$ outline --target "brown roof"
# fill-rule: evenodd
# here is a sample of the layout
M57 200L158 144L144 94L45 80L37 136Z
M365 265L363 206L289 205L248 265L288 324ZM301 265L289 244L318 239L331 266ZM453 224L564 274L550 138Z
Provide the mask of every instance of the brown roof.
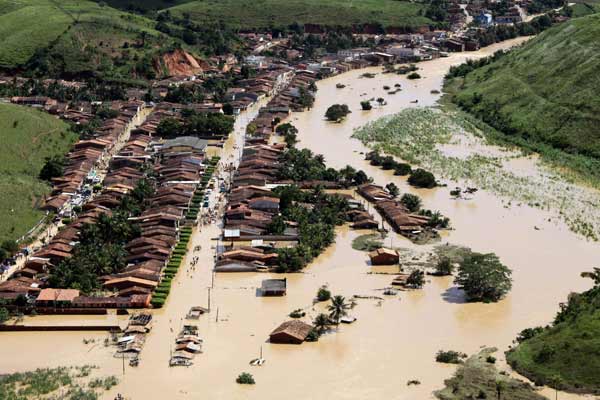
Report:
M285 335L294 339L300 342L305 340L309 333L312 331L313 327L310 325L298 320L291 320L283 323L273 331L270 335L270 337L282 335Z
M46 288L41 291L36 300L37 301L67 301L72 302L75 298L79 296L79 290L73 289L60 289Z

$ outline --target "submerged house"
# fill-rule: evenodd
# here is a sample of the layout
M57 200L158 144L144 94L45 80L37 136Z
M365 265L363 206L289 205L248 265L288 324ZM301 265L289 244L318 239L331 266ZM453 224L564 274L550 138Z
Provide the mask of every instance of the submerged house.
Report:
M393 265L399 263L399 255L397 251L392 249L383 248L379 248L369 253L369 257L372 265Z
M286 295L287 278L282 279L268 279L262 281L261 290L261 294L264 296L282 296Z
M300 344L305 341L305 340L312 330L313 326L298 320L291 320L283 323L270 334L270 343L291 344Z

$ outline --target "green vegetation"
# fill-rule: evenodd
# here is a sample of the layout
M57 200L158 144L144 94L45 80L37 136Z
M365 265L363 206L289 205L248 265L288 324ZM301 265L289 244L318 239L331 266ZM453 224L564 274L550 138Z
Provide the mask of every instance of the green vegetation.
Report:
M319 335L323 334L324 332L328 330L331 323L330 319L328 315L323 313L319 313L313 322L314 329L317 333Z
M416 169L411 172L407 181L411 185L418 188L432 188L437 186L436 179L432 173L421 168Z
M327 120L335 122L340 122L351 112L346 104L334 104L326 110L325 116Z
M436 355L436 361L442 363L458 364L462 362L462 359L467 358L467 354L451 350L447 351L440 350Z
M516 370L536 383L550 386L560 390L599 394L600 390L600 356L598 352L600 345L600 307L600 269L596 268L594 272L584 275L594 279L595 287L583 293L570 295L567 302L560 305L560 309L551 326L532 328L522 331L517 338L518 346L510 350L506 355L508 363Z
M352 241L352 248L359 251L365 251L369 252L382 247L383 246L382 239L381 235L376 233L377 234L367 234L359 236Z
M329 319L335 323L335 324L339 324L342 318L348 315L348 310L354 306L351 303L347 303L344 296L336 295L331 298L331 303L328 307L329 315Z
M301 309L296 309L289 314L289 317L292 318L297 319L306 316L306 312Z
M559 218L565 221L574 232L594 240L600 238L600 212L588 205L600 202L600 195L598 191L581 186L578 182L585 178L586 182L600 186L594 176L600 168L594 169L590 159L570 155L558 150L543 153L542 162L523 160L531 164L531 173L526 176L510 167L512 161L525 155L516 148L501 148L493 144L506 144L505 136L469 114L458 111L442 111L430 108L411 108L389 117L385 117L357 129L353 136L372 148L398 157L414 165L418 165L445 179L457 182L466 182L469 186L487 190L508 200L508 206L526 205L552 211ZM554 168L558 166L569 165L573 168ZM457 146L461 149L459 154L454 153Z
M600 53L600 45L597 38L600 33L600 15L590 15L560 24L544 32L523 46L480 67L475 68L464 76L448 81L446 88L452 92L452 101L465 110L489 124L504 134L505 140L539 152L551 159L558 161L584 175L600 179L600 137L598 133L600 101L596 95L600 89L600 85L594 74L600 67L600 60L596 55Z
M435 395L438 399L443 400L484 399L527 400L546 400L546 398L536 393L530 384L520 381L498 371L494 365L486 361L488 357L496 351L497 349L489 348L483 350L478 354L472 356L459 366L453 377L445 381L445 388L436 392Z
M255 384L255 380L252 375L252 374L245 372L243 372L236 378L236 382L239 384Z
M165 118L161 120L157 128L156 133L164 138L171 138L179 136L198 136L202 137L219 136L227 136L233 129L234 123L234 119L230 116L219 113L197 113L192 111L188 111L182 123L173 118Z
M331 293L329 289L325 285L320 287L317 293L317 300L321 302L330 300L331 296Z
M9 239L14 240L25 234L31 228L45 215L39 208L43 197L49 193L49 185L38 178L46 157L53 157L65 155L76 138L76 134L71 133L67 124L43 112L30 108L7 104L0 104L0 136L3 146L0 158L0 212L2 219L0 226L0 242Z
M10 317L10 315L7 309L3 307L0 307L0 324L2 324L6 322Z
M459 285L460 289L464 290L468 301L473 301L494 302L499 300L509 292L512 286L511 276L511 270L502 264L496 255L492 253L485 254L473 252L468 255L460 262L457 275L454 282Z
M68 400L96 400L100 397L96 389L108 390L118 383L117 378L113 376L93 379L86 385L86 380L94 366L84 366L82 367L61 367L49 369L38 369L34 371L4 375L0 379L0 399L15 400L44 399L58 398Z
M421 289L424 285L425 283L424 274L423 270L415 269L409 275L406 281L406 287L416 289Z
M362 110L367 111L372 109L372 106L370 101L366 100L360 102L361 108Z
M408 193L404 193L400 199L400 203L406 207L410 212L417 212L421 209L422 203L422 202L419 196L412 194Z
M425 5L406 1L384 0L364 0L360 2L349 2L342 0L331 0L324 2L317 0L290 0L286 1L272 0L223 0L219 1L194 1L168 9L174 15L180 15L189 14L191 20L197 23L207 23L215 21L223 21L226 25L240 29L269 29L273 27L287 27L297 25L311 24L331 26L347 26L369 24L388 26L413 28L433 23L430 19L423 16Z

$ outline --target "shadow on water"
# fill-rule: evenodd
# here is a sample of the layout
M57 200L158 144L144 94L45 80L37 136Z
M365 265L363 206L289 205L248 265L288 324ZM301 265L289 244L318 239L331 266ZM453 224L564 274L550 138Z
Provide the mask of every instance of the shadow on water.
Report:
M464 291L460 289L457 287L451 287L441 294L441 296L446 302L456 304L463 304L467 303Z

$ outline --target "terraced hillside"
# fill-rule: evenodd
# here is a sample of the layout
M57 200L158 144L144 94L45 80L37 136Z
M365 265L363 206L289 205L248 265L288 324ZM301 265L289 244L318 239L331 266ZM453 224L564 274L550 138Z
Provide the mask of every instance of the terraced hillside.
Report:
M424 17L425 6L415 2L392 0L365 0L359 1L339 0L195 0L168 9L175 15L181 15L187 12L193 21L199 22L223 21L228 25L242 29L253 29L266 28L274 26L288 26L294 23L303 24L312 24L332 26L348 26L369 23L398 27L416 27L433 23L430 19Z
M567 154L582 156L595 164L579 162L581 169L592 168L600 160L600 77L600 15L594 14L568 21L544 32L520 48L492 62L450 82L448 88L456 91L453 101L511 138L525 139L530 144L540 144L562 150Z
M0 153L0 212L2 218L0 222L0 241L7 239L16 239L25 233L37 223L43 215L42 211L38 209L42 198L49 190L49 186L37 178L47 157L65 154L76 139L75 134L69 131L68 125L62 121L46 113L30 108L7 104L0 104L0 141L3 147Z

